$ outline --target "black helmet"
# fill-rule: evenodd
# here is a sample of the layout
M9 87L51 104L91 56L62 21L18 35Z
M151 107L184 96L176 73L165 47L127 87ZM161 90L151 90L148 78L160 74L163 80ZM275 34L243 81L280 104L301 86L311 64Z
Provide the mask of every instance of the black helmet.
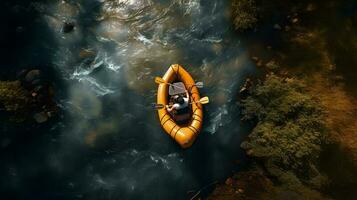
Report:
M176 100L177 103L182 104L184 103L184 98L181 96L179 96Z

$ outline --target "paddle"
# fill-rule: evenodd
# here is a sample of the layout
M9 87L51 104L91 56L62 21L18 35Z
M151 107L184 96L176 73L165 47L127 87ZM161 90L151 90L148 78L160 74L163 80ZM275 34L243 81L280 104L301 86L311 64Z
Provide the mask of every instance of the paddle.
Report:
M208 104L209 102L209 98L207 97L202 97L199 101L193 102L192 102L189 104L195 103ZM153 103L152 105L154 109L161 109L165 108L165 105L161 104L155 104Z
M208 104L209 103L209 99L206 95L206 97L202 97L199 101L193 102L192 102L189 104L195 103Z
M166 84L173 85L173 84L167 82L163 79L160 77L155 77L155 82L158 84ZM198 82L194 84L195 86L199 88L203 88L204 85L203 82ZM175 86L173 87L177 87L182 89L186 89L184 88L182 88L178 86L174 85Z
M203 82L196 82L195 85L197 88L203 88L204 86Z

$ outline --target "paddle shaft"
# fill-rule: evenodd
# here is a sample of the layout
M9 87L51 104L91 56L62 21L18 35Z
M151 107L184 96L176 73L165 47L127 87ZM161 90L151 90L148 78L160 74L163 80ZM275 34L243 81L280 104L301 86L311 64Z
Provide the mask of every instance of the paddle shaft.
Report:
M160 77L156 77L155 80L156 83L161 84L168 84L168 85L182 89L185 89L186 91L186 88L183 88L179 86L166 82L165 80ZM199 88L203 87L203 82L198 82L194 84L191 86L195 86Z
M176 87L181 89L185 89L186 91L186 88L183 88L179 86L173 85L175 84L167 83L163 83L165 84L169 84L171 86ZM191 86L197 86L198 88L198 85L194 84Z
M166 105L162 104L153 104L153 105L156 109L160 109L165 108ZM191 102L188 104L198 103L202 103L200 100L199 101Z

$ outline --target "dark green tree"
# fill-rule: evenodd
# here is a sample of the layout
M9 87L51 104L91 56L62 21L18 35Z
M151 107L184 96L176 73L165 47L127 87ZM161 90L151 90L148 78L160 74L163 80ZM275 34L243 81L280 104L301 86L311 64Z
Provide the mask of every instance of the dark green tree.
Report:
M307 88L303 81L292 78L285 78L279 77L273 74L269 74L263 82L258 84L252 89L251 94L248 98L242 101L243 111L243 120L256 120L256 125L246 141L241 144L241 147L245 149L250 156L262 158L265 162L266 168L271 174L283 179L288 174L295 175L300 179L290 178L296 183L299 179L317 182L315 177L321 177L315 166L321 150L321 146L324 142L325 138L324 110L317 99L312 97L307 91Z

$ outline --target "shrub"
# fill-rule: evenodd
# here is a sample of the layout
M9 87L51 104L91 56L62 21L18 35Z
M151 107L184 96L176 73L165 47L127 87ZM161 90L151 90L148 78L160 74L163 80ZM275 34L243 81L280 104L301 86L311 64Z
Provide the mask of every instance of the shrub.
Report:
M270 73L266 78L266 80L255 87L248 98L242 101L243 111L243 120L256 120L257 123L247 140L241 144L242 148L246 149L251 156L262 158L269 162L271 166L275 165L280 169L287 171L292 171L300 177L311 178L305 172L309 172L316 162L321 150L320 147L325 139L324 111L319 102L306 92L306 87L302 81L296 79L282 78Z
M235 27L236 30L244 31L245 30L251 28L256 24L257 20L257 9L254 0L233 0L232 5L232 9L233 9L232 13L233 19L233 23Z

